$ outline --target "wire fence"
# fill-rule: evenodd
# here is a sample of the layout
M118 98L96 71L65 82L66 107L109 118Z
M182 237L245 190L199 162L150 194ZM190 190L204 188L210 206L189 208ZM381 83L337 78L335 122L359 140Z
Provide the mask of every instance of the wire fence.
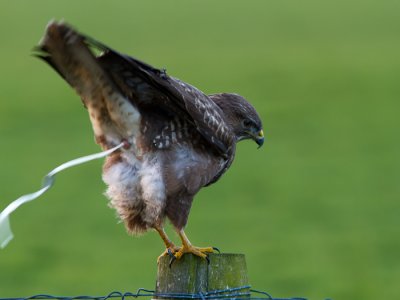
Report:
M4 298L0 298L0 300L100 300L117 299L126 300L135 299L141 297L148 297L160 299L199 299L203 300L207 299L234 299L267 300L308 300L305 298L300 297L288 298L274 298L269 293L252 289L250 286L243 286L239 287L213 291L194 293L193 294L187 293L158 293L152 290L140 288L135 293L114 291L107 295L103 296L58 296L42 294L26 297Z

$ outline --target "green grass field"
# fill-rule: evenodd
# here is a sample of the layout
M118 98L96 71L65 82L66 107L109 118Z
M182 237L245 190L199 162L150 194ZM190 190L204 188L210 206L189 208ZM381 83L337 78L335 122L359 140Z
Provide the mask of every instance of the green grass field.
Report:
M254 288L267 291L276 297L302 296L312 299L400 299L400 146L399 131L400 25L398 1L292 1L106 1L6 1L0 3L0 209L21 195L39 189L42 177L56 165L76 157L97 152L87 114L75 93L47 65L29 55L42 35L46 24L51 18L64 19L86 33L117 49L161 68L209 93L224 91L240 93L253 103L263 118L267 143L258 151L254 143L244 142L239 145L235 162L226 175L215 185L201 191L194 203L186 233L197 246L218 246L223 252L246 253L251 284ZM116 290L133 291L140 287L154 288L156 257L165 249L157 234L149 233L139 238L129 237L102 195L105 187L101 180L101 160L59 174L55 187L38 200L20 208L11 218L15 238L7 248L0 251L0 297L28 296L39 293L75 295L81 294L100 295Z

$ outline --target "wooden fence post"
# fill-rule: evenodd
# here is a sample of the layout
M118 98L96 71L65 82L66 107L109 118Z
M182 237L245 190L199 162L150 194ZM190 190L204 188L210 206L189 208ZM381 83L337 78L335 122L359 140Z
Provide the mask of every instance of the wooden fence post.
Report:
M229 289L248 285L248 278L245 257L243 254L218 254L214 253L209 255L209 265L206 260L191 254L185 254L180 260L174 261L171 267L169 267L170 258L167 256L161 258L158 266L158 270L156 286L156 293L160 294L169 293L181 293L188 294L205 293L211 291ZM249 292L249 288L238 292ZM164 298L159 298L155 297L155 299L166 299Z

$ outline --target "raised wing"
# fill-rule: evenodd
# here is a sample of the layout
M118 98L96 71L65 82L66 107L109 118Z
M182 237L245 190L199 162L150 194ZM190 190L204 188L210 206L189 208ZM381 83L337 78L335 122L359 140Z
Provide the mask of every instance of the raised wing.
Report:
M160 70L136 59L120 53L89 37L84 37L87 44L105 52L97 58L101 65L113 79L119 88L129 97L136 98L137 104L150 105L157 106L167 111L177 114L195 126L201 135L222 154L227 154L231 153L235 138L231 128L225 121L223 112L217 104L212 101L209 97L196 88L178 79L171 77L166 74L165 70ZM143 90L141 94L142 98L134 97L139 89Z
M131 99L135 106L147 105L179 116L195 127L198 131L220 154L229 155L235 142L235 137L229 125L225 121L223 111L206 95L196 88L179 80L167 75L165 71L157 69L136 59L120 53L91 38L78 33L68 25L61 22L51 22L48 26L44 40L36 50L40 51L36 55L47 62L72 86L76 89L83 99L93 96L94 92L98 93L112 90L114 85L126 96ZM93 53L89 50L89 46L96 48L104 52L96 58ZM51 55L46 46L51 43L52 48Z

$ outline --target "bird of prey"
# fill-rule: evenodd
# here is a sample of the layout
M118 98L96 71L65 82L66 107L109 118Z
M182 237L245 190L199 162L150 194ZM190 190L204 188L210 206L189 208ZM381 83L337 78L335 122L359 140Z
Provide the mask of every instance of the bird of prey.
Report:
M253 139L260 147L264 141L261 119L253 106L238 94L224 93L206 95L197 88L167 74L165 70L157 69L132 57L122 54L99 42L80 33L64 22L51 21L46 28L45 34L36 49L35 55L44 60L59 73L80 96L89 114L96 141L103 149L109 149L124 142L124 146L106 158L103 170L103 180L108 185L106 194L109 198L111 207L115 208L119 217L124 223L129 233L138 234L153 229L159 233L167 248L162 255L171 255L172 259L180 259L186 252L205 258L213 251L212 247L199 248L192 245L185 234L184 230L194 196L203 187L208 186L217 181L231 165L235 155L236 142L246 139ZM182 246L178 247L168 238L163 226L165 219L169 219L181 240ZM100 50L101 54L96 55L93 50Z

